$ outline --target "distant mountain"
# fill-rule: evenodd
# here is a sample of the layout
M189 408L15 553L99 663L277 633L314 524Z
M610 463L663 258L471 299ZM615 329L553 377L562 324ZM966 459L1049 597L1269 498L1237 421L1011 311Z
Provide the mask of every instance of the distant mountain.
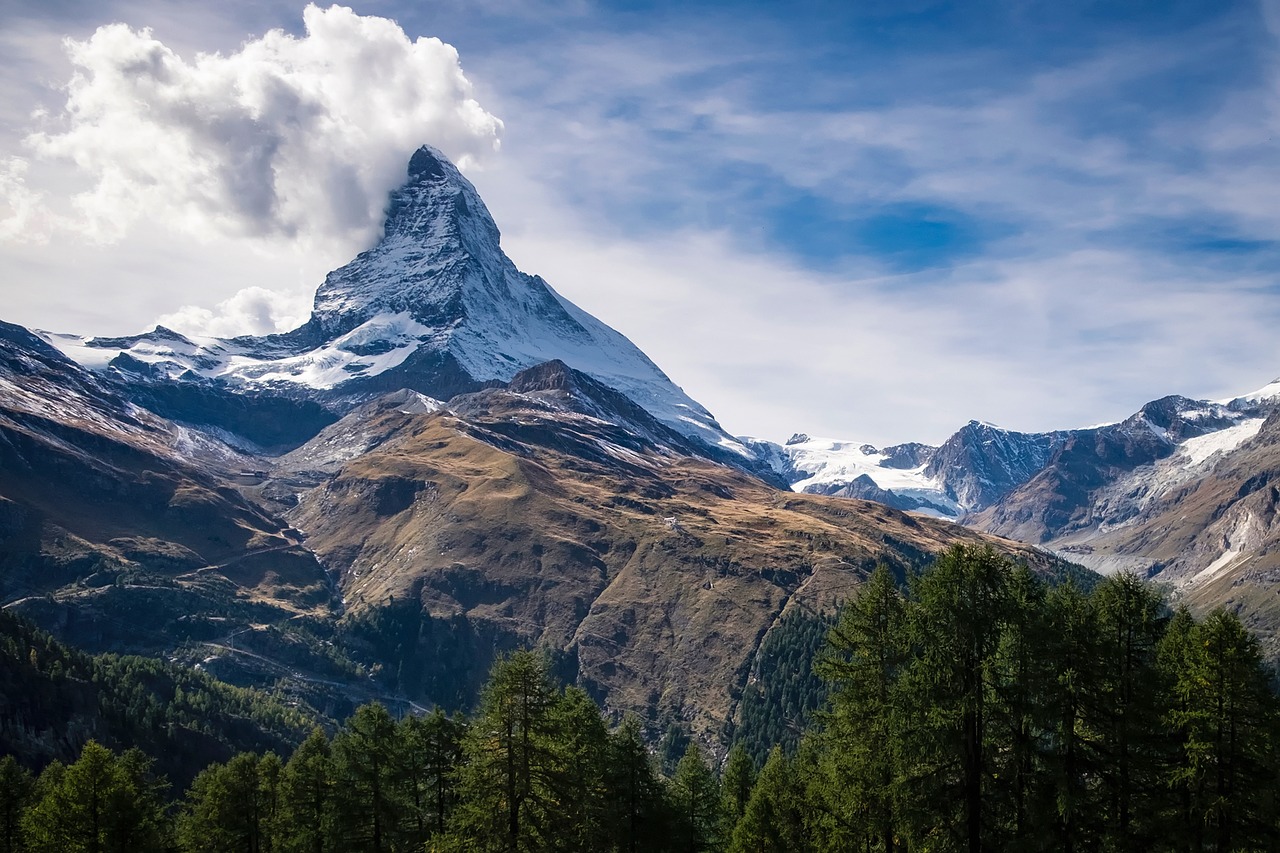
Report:
M1280 382L1257 392L1217 403L1173 397L1157 401L1123 422L1076 435L1037 476L970 520L975 526L1040 543L1070 559L1100 571L1133 570L1171 586L1177 598L1203 611L1218 605L1231 608L1259 633L1272 656L1280 656Z
M471 703L496 653L527 644L553 649L561 676L585 685L612 710L643 713L660 731L672 724L692 728L710 743L732 719L764 637L787 611L824 612L849 595L878 561L905 572L955 542L988 542L1050 573L1061 570L1055 558L945 522L910 515L873 503L790 493L714 458L707 446L664 423L620 392L558 360L532 366L504 383L440 401L407 388L366 401L286 455L251 456L193 428L176 425L126 401L102 375L81 368L26 330L5 325L0 348L0 591L6 606L85 648L157 654L239 684L279 689L336 718L362 699L454 707Z
M438 151L425 145L410 158L407 183L391 195L382 237L376 245L330 275L317 291L310 321L286 334L226 339L187 337L162 327L138 336L109 338L43 333L44 339L81 364L103 374L132 399L166 417L222 431L268 451L300 444L332 420L315 403L338 415L376 396L406 388L440 400L510 381L519 371L557 359L624 395L674 431L751 466L753 458L739 442L727 435L707 410L682 391L628 339L559 295L541 278L521 273L501 250L497 226L471 183ZM285 413L294 426L270 435L268 426Z
M899 508L956 520L990 505L1040 471L1057 448L1066 440L1067 432L1032 434L1011 431L973 420L937 448L914 442L879 449L865 442L814 438L800 432L782 445L751 438L742 439L796 491L872 500Z
M628 340L512 266L476 190L438 152L425 147L412 156L407 184L391 195L383 239L321 284L310 321L286 335L196 340L162 328L134 337L97 339L0 327L0 591L4 606L87 649L131 651L165 657L239 685L269 687L335 718L361 699L456 708L471 703L496 654L522 645L550 648L560 676L584 685L613 712L641 712L656 728L691 727L709 744L733 725L764 638L788 611L825 612L850 595L879 561L904 574L955 542L988 543L1047 572L1063 571L1063 561L1035 549L874 503L791 493L784 478L675 385ZM877 455L887 470L914 471L937 454L906 445ZM920 504L951 511L955 502L922 494Z
M541 644L564 653L564 673L588 688L613 711L635 710L652 720L689 726L710 742L737 714L739 697L765 636L787 611L830 612L881 560L905 572L954 542L989 542L1047 572L1061 571L1061 563L1044 553L946 523L867 502L787 493L732 467L686 452L676 435L587 376L556 362L519 373L507 386L454 397L443 408L398 394L368 404L327 428L308 444L276 460L272 478L286 485L314 482L287 516L338 580L349 613L394 614L404 638L389 666L411 665L446 625L462 619L476 642L455 654L477 668L494 645Z
M1053 550L1065 558L1105 573L1128 568L1172 586L1180 599L1203 609L1221 605L1237 608L1266 639L1273 654L1280 655L1280 605L1273 603L1280 586L1280 533L1275 514L1275 484L1280 483L1280 460L1275 451L1280 432L1280 379L1255 392L1216 402L1171 395L1151 402L1120 423L1037 434L1017 433L972 420L937 448L914 444L881 449L862 443L795 436L784 445L747 441L797 491L866 498L901 508L950 517L981 530Z

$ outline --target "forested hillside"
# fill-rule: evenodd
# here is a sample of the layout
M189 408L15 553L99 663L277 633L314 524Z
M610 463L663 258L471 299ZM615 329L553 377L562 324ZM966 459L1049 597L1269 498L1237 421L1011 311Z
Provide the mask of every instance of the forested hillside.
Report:
M901 588L882 567L844 609L818 654L817 673L829 698L793 748L773 747L761 768L750 756L761 728L719 759L694 740L670 775L663 775L636 716L615 727L583 690L558 686L549 657L521 650L495 664L474 716L394 716L378 704L362 706L332 737L318 728L294 750L246 751L202 771L182 797L172 801L149 759L137 750L117 754L91 741L72 765L53 762L36 778L9 758L0 763L0 851L178 850L185 851L576 851L1267 850L1280 846L1280 705L1255 640L1232 614L1218 611L1198 622L1134 576L1112 576L1087 593L1070 579L1054 587L990 549L959 545ZM792 617L773 651L782 670L791 650L801 659L816 621ZM793 703L811 693L796 677L771 694Z
M262 691L231 686L196 669L172 665L151 658L110 654L89 655L69 647L8 612L0 609L0 754L21 755L27 764L42 765L52 760L73 761L89 738L118 749L137 747L159 760L158 768L176 783L185 784L209 762L225 760L241 750L289 752L320 719L314 710L282 700Z

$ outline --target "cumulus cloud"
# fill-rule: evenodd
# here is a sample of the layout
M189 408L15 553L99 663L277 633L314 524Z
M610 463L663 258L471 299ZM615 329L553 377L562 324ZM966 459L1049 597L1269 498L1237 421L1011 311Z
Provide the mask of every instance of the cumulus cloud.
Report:
M228 54L199 54L187 61L145 29L116 24L100 27L89 39L63 41L76 72L66 87L66 105L25 141L38 157L73 162L92 184L72 199L76 226L96 241L118 240L139 217L151 216L199 237L230 236L284 240L306 245L337 239L352 243L370 240L379 226L387 193L402 181L408 154L425 141L437 146L466 169L496 151L503 123L478 105L453 47L434 38L410 39L394 20L357 15L349 8L308 6L303 13L305 35L298 37L276 29ZM0 222L0 234L29 235L38 198L11 167L0 175L0 191L16 211Z
M186 335L226 337L249 334L258 335L289 331L305 322L310 312L312 294L309 290L275 291L252 285L240 291L210 309L195 305L186 305L174 312L160 317L157 323Z

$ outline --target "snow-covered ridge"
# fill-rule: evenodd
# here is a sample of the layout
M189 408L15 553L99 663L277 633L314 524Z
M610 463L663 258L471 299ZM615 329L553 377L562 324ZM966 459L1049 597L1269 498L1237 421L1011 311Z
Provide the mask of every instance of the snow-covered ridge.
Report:
M864 442L826 438L797 434L784 445L747 437L743 439L778 473L790 482L792 490L799 492L864 497L942 517L958 518L965 510L949 496L940 480L924 472L934 449L924 445L900 445L892 448L880 449Z
M1254 404L1280 398L1280 378L1277 378L1267 385L1256 391L1226 400L1216 401L1220 404L1239 408L1246 404Z
M128 373L138 362L149 367L153 374L176 382L196 377L252 387L269 387L283 383L327 391L356 376L375 376L399 365L421 345L432 340L440 333L415 321L407 312L376 315L351 331L319 347L293 355L277 356L263 353L241 339L230 340L183 336L160 327L150 333L135 338L105 339L39 332L42 338L85 367L100 370L110 367Z
M100 338L41 333L45 340L82 365L98 371L115 371L133 381L207 382L247 391L275 390L292 395L302 394L343 407L400 386L444 398L484 382L507 382L521 370L557 359L622 393L675 431L752 461L752 453L723 430L711 414L676 385L626 337L558 295L543 279L520 272L501 250L499 231L475 189L441 153L425 145L410 159L407 184L391 194L382 240L330 275L318 289L309 323L289 334L228 339L186 337L164 328L130 338Z

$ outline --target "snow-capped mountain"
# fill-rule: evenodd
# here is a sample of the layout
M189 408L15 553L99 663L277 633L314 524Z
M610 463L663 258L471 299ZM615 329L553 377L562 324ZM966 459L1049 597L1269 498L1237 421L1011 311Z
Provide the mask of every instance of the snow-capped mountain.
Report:
M440 399L510 381L519 371L557 359L622 393L675 431L748 461L752 454L723 430L707 410L682 391L628 339L559 295L542 278L521 273L501 250L498 229L472 184L437 150L424 145L410 159L407 183L390 196L383 237L375 246L328 276L316 293L312 316L304 326L285 334L227 339L188 337L161 327L137 337L105 338L43 333L44 339L84 366L115 376L125 387L186 385L231 390L252 399L267 397L317 401L337 414L384 393L406 388ZM189 394L160 413L173 418L225 428Z
M881 449L865 442L812 437L800 432L782 445L757 439L743 439L772 469L789 482L794 491L874 500L894 507L954 519L987 507L1040 471L1068 433L1029 434L1008 430L983 422L971 421L938 447L911 442Z
M1039 471L968 521L978 527L1033 542L1046 543L1116 525L1140 512L1143 496L1158 495L1204 474L1208 460L1231 451L1258 431L1264 418L1280 405L1280 384L1273 383L1263 390L1218 402L1170 396L1151 402L1121 422L1065 433L1062 441Z
M942 479L927 471L938 448L912 443L879 449L868 443L813 437L798 432L782 445L760 439L748 438L741 439L773 470L798 492L873 500L897 508L953 519L963 515L965 508L949 495Z
M1076 530L1114 523L1113 514L1134 514L1130 504L1136 494L1147 495L1152 490L1131 485L1140 481L1152 485L1159 495L1204 473L1204 467L1255 435L1268 414L1280 406L1280 380L1254 392L1218 402L1172 396L1153 401L1124 421L1089 428L1038 433L1015 432L972 420L937 447L910 442L881 449L861 441L810 437L800 432L783 444L749 438L741 439L796 491L868 499L905 509L961 520L994 533L1033 542L1048 542Z

